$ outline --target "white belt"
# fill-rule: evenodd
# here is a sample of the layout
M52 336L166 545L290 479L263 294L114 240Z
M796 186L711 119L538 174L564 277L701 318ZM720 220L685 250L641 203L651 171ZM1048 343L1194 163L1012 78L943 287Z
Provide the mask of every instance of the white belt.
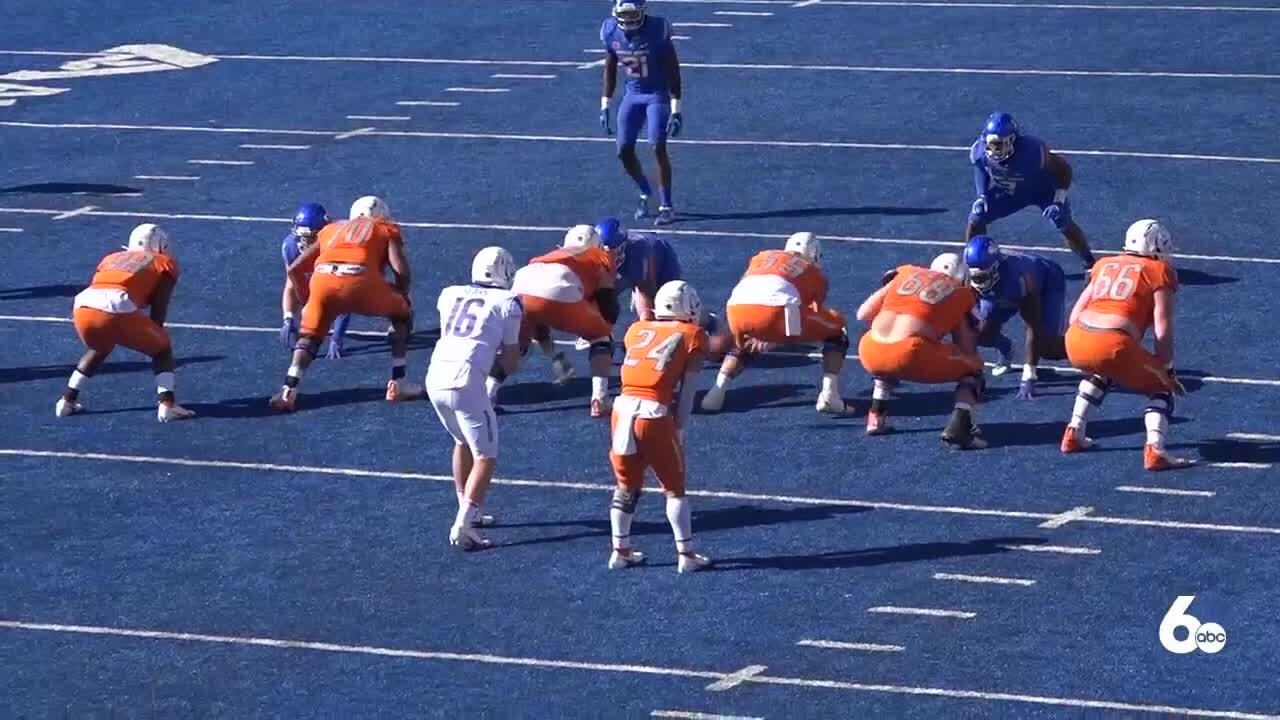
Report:
M338 276L349 276L360 275L364 273L366 269L365 265L345 263L321 263L316 265L315 272L320 273Z
M612 441L612 449L617 455L626 456L637 454L637 446L634 428L634 422L636 418L650 419L663 417L668 414L667 406L656 401L625 395L615 398L613 409L615 423Z

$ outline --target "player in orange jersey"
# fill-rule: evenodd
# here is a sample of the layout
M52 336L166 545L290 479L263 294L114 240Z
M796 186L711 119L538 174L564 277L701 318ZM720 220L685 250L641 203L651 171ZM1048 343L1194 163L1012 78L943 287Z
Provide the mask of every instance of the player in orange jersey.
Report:
M295 409L301 377L314 358L321 343L337 316L349 313L390 319L393 330L390 339L392 360L391 377L386 388L386 400L391 401L414 399L424 394L421 386L406 379L406 357L412 317L410 300L411 272L399 227L392 221L389 207L379 197L365 196L356 200L351 207L348 221L329 224L320 231L316 241L290 264L289 273L296 290L308 289L300 297L305 303L298 341L283 387L269 402L277 411L290 412ZM384 273L389 265L396 279L394 285L387 282ZM314 271L308 284L304 277L305 269L314 264Z
M592 225L578 225L568 231L561 246L549 253L533 259L516 273L512 290L521 296L524 307L521 335L521 349L525 352L534 340L551 359L557 384L562 384L573 376L573 369L563 352L555 350L551 330L567 332L588 341L592 380L591 417L606 417L609 408L608 385L614 347L612 332L619 315L619 304L614 290L615 272L611 256L603 246L598 231ZM491 399L502 379L495 378L489 385Z
M611 459L617 483L610 511L613 544L608 566L611 570L643 563L644 555L630 546L630 530L648 467L653 469L666 495L666 514L673 531L678 555L677 570L682 573L698 570L710 565L710 559L694 552L690 504L686 496L686 470L684 460L683 431L692 408L693 380L706 358L710 339L700 325L701 303L695 290L682 280L665 283L655 295L654 320L635 322L625 335L626 356L621 370L622 392L613 405Z
M941 437L948 445L962 449L978 449L986 447L976 423L976 408L983 390L983 365L976 348L976 335L970 324L970 313L978 298L967 283L968 269L958 254L945 253L934 259L929 269L905 264L887 276L887 282L860 305L857 317L871 325L859 344L859 358L864 367L875 379L872 406L868 415L866 433L871 436L888 432L888 404L894 387L902 380L924 383L956 382L955 409ZM947 335L952 335L953 343L942 342Z
M138 226L132 231L124 251L110 254L99 263L90 286L75 297L73 316L76 331L88 349L78 363L62 396L55 405L56 417L68 417L84 410L78 400L79 392L117 345L151 356L158 396L157 420L165 422L190 418L195 413L177 404L175 398L175 365L170 338L164 326L173 290L180 274L176 260L172 256L168 236L154 224L146 223ZM141 311L149 306L149 316Z
M734 347L726 354L714 386L703 397L701 408L704 412L717 412L722 409L728 384L743 370L745 360L775 343L823 343L823 379L816 405L818 411L839 414L845 412L846 407L841 395L839 377L850 344L841 312L824 306L828 289L827 280L820 267L821 243L811 232L793 234L786 242L784 250L765 250L753 256L744 276L735 287L728 301L726 315Z
M1166 258L1173 248L1169 231L1157 220L1145 219L1133 223L1125 233L1124 254L1100 260L1091 271L1091 279L1072 309L1065 345L1072 365L1090 375L1079 386L1071 420L1061 441L1062 453L1081 452L1094 444L1085 434L1089 408L1100 405L1112 381L1129 390L1150 396L1144 415L1145 425L1144 467L1150 472L1190 466L1192 461L1167 455L1166 442L1169 420L1174 408L1174 396L1186 393L1172 369L1174 356L1173 339L1174 298L1178 285L1176 272ZM1148 352L1141 343L1149 327L1153 329L1155 353Z

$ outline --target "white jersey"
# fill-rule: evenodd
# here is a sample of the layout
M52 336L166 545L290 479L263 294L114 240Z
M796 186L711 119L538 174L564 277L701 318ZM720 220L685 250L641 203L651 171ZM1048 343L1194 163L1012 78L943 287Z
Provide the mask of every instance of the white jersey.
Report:
M519 298L512 292L504 289L475 285L448 286L442 291L437 304L441 320L441 336L434 349L426 377L427 390L449 390L475 386L482 388L502 345L517 345L523 311Z

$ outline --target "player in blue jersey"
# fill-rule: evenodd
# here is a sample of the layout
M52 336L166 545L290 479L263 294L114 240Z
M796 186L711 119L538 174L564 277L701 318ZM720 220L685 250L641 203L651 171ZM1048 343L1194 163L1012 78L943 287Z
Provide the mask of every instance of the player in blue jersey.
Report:
M673 222L675 217L672 195L672 170L666 138L678 136L683 124L681 109L682 87L681 75L670 22L658 16L646 16L646 0L615 0L613 14L601 26L601 39L606 53L601 104L600 122L607 135L614 135L609 105L616 86L617 66L621 64L627 77L625 92L617 110L617 142L618 156L626 172L637 185L641 196L634 216L637 220L649 217L652 189L636 155L635 146L642 128L646 129L646 140L653 147L659 171L659 207L655 225L664 225Z
M996 112L989 117L982 134L970 148L970 160L974 168L974 179L977 197L972 205L965 236L966 242L976 236L985 234L990 223L1013 214L1031 205L1039 206L1043 214L1064 236L1069 246L1080 258L1088 270L1095 262L1083 230L1072 219L1071 206L1067 197L1073 174L1071 166L1038 138L1020 133L1014 118L1008 113Z
M1049 259L1033 254L1005 253L990 236L980 235L971 239L965 247L964 259L970 270L970 283L979 294L979 302L975 310L978 322L977 332L979 345L998 348L1002 359L992 373L998 376L1008 371L1011 361L1012 341L1002 333L1002 326L1016 315L1021 315L1026 327L1025 357L1018 398L1033 399L1039 359L1043 356L1050 359L1066 358L1064 341L1065 273L1061 267Z
M292 229L282 242L281 251L286 270L315 240L320 230L330 222L324 207L317 203L308 203L301 206L294 216ZM292 281L286 271L281 303L283 319L280 335L281 342L290 350L294 349L298 333L297 314L301 307ZM336 359L341 357L344 337L350 319L350 315L342 315L336 319L326 358ZM310 278L310 270L305 274Z

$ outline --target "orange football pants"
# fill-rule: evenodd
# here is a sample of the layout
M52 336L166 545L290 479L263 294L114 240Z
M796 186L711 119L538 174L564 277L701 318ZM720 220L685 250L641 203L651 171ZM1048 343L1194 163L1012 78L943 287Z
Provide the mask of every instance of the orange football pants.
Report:
M957 381L964 377L979 374L983 371L983 363L977 355L966 352L952 343L946 343L921 337L911 337L898 342L886 343L874 340L869 333L863 335L859 343L859 358L864 368L873 376L922 383L943 383Z
M664 491L680 496L684 495L686 487L686 473L682 446L679 439L674 417L669 415L661 418L635 418L633 429L636 438L637 452L631 455L619 455L611 451L610 458L618 485L637 492L644 484L646 469L651 467ZM611 422L611 428L616 426L617 418L615 415Z
M87 307L79 307L74 310L73 319L77 333L88 348L103 354L109 353L117 346L122 346L153 357L172 348L170 338L166 330L140 311L118 314Z
M595 304L588 300L573 302L562 302L529 295L521 295L524 312L521 327L521 347L526 347L534 338L539 327L544 327L569 333L590 341L610 337L613 328L603 317Z
M726 312L730 333L738 347L742 348L748 339L774 343L800 342L805 343L814 343L838 337L845 328L845 316L833 309L820 307L816 309L806 306L801 307L801 336L786 336L785 307L747 304L728 305Z
M321 338L327 335L334 320L340 315L351 314L400 320L409 318L411 312L408 300L392 285L379 275L368 273L363 275L343 276L315 272L310 279L310 294L303 311L299 335Z
M1065 339L1068 358L1072 366L1085 372L1096 374L1113 381L1128 390L1147 395L1173 391L1173 384L1162 362L1125 331L1117 330L1097 330L1073 326L1068 329Z

